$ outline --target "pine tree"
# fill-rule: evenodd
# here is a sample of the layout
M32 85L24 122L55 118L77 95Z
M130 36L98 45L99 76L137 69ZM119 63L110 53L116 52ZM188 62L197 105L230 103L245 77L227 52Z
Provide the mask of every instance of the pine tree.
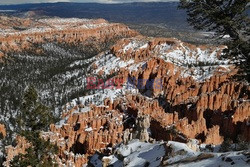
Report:
M226 35L230 35L230 40L225 43L228 47L225 51L227 57L237 57L235 58L241 62L237 64L241 69L241 73L242 72L246 74L246 80L250 81L250 36L250 19L248 14L247 16L247 10L249 10L249 6L250 0L180 0L179 8L186 10L188 17L187 19L190 25L192 25L195 29L200 30L211 31L215 32L218 37L222 37Z
M48 141L46 141L41 138L40 137L40 132L36 132L32 133L25 133L25 136L28 141L33 145L27 149L26 150L26 154L20 154L14 157L14 158L11 162L11 166L14 167L25 167L29 166L34 167L53 167L57 166L57 165L52 158L52 155L57 153L58 151L58 147L54 145L53 145Z
M250 143L244 140L242 136L243 135L238 135L236 141L237 141L236 145L236 149L235 150L239 151L243 150L247 150L250 149Z
M54 122L55 120L54 116L53 115L50 111L48 107L39 102L39 99L38 94L36 90L33 86L30 86L25 92L23 98L23 102L21 108L21 110L17 118L17 121L20 128L19 131L30 131L35 132L33 131L41 130L45 131L48 130L50 124Z
M227 152L232 150L231 146L233 142L228 138L226 138L221 145L220 150L222 152Z
M26 149L26 154L20 154L14 158L12 162L11 161L11 166L16 167L23 167L30 166L35 167L33 166L39 167L56 166L51 158L52 155L57 153L58 149L55 145L53 145L48 141L46 141L40 137L40 132L48 130L50 124L57 120L53 116L48 107L39 102L39 97L37 92L35 88L32 86L25 91L23 98L23 102L19 114L17 118L18 126L17 134L24 136L27 141L31 143L32 146Z

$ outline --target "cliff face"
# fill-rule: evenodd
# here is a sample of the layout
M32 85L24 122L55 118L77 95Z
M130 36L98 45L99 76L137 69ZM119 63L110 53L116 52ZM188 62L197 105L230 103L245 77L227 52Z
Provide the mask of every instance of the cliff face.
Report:
M39 53L42 49L36 48L37 44L52 42L64 43L71 44L77 44L79 45L83 42L87 40L94 40L102 42L121 37L129 37L134 36L138 33L130 29L126 26L121 24L112 24L102 19L97 20L81 19L62 19L58 18L50 19L40 19L36 20L26 19L22 19L13 17L11 18L2 16L0 26L2 29L0 32L0 58L9 53L15 52L19 53L31 50ZM91 44L94 45L94 43Z

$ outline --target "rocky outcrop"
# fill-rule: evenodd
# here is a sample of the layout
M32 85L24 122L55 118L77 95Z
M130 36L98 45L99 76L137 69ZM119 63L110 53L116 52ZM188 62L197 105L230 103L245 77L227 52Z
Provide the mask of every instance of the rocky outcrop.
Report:
M9 146L5 147L5 152L7 156L6 157L5 156L6 160L3 164L4 166L9 167L10 165L11 160L16 156L19 154L24 154L26 153L26 149L30 147L31 145L31 144L27 142L25 138L20 136L16 136L16 145L15 147L11 146Z
M127 143L133 139L133 135L132 130L128 129L126 129L123 134L123 143L125 144L129 144Z
M172 53L172 52L177 50L188 56L196 58L195 56L200 52L207 51L211 54L215 54L219 57L222 52L222 51L225 47L226 46L214 47L206 45L194 45L186 43L183 42L174 38L146 38L142 36L137 36L137 37L129 39L123 39L117 42L118 43L111 48L111 52L118 57L122 58L124 60L134 59L137 62L143 61L153 57L159 57L159 55Z
M88 155L92 155L97 151L104 152L109 151L105 149L109 147L111 148L118 143L122 142L123 126L122 120L123 120L122 114L116 110L112 110L109 106L104 106L100 107L92 106L89 108L81 108L78 106L76 106L67 113L65 115L65 122L61 125L51 125L50 130L51 128L51 133L44 133L43 138L48 139L59 146L59 154L61 158L61 163L66 164L73 161L76 166L79 167L86 163Z
M5 125L1 124L0 125L0 136L1 134L4 139L6 136L6 132Z
M146 115L143 116L143 115L139 116L138 116L136 120L136 137L142 142L148 142L149 140L149 135L148 130L150 126L150 117Z
M205 137L205 142L203 143L217 145L222 143L224 141L223 137L220 136L219 131L220 127L217 125L209 129Z

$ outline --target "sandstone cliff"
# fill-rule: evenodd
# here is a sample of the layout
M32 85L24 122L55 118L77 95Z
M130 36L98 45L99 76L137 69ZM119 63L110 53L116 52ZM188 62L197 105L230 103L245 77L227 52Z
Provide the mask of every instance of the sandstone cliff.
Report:
M137 35L138 33L130 29L126 26L122 24L110 23L102 19L97 20L81 19L63 19L59 18L49 19L40 19L36 20L28 19L24 19L12 17L7 17L1 16L0 19L1 19L0 28L1 28L0 35L0 58L9 53L15 52L19 53L32 50L38 53L41 52L40 48L36 48L37 44L52 42L64 43L71 44L75 44L79 45L87 40L94 40L102 42L121 37L131 37ZM91 44L94 45L94 43Z

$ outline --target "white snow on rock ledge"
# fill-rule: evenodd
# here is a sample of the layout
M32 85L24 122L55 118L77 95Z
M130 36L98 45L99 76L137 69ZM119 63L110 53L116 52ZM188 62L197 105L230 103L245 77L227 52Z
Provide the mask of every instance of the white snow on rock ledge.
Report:
M124 166L129 167L144 167L146 164L150 167L155 167L160 166L161 160L162 158L165 154L165 149L163 143L156 143L156 144L140 142L139 140L132 140L132 141L127 144L129 145L121 145L121 146L117 148L116 152L125 158L122 163L116 156L118 155L112 155L108 157L104 157L104 159L108 159L110 160L110 164L108 165L112 165L115 167L120 167ZM102 167L102 163L100 159L99 160L97 155L95 155L91 158L90 162L96 167Z
M147 48L149 46L147 42L148 41L142 41L134 40L132 41L128 44L125 46L124 46L122 51L124 52L122 53L125 53L129 50L133 50L133 51Z
M134 63L134 60L124 61L112 54L103 54L103 55L99 57L97 61L93 63L99 68L94 71L95 75L96 74L101 71L103 71L105 75L109 75L112 70L115 71L119 70L120 68L124 68Z
M94 74L100 74L101 71L103 75L108 75L112 72L116 72L123 68L127 69L131 72L137 70L145 64L149 59L153 57L157 57L162 59L166 62L169 62L174 64L176 68L175 71L181 71L181 77L191 77L198 82L202 82L214 75L215 72L221 67L225 68L225 72L229 72L230 66L230 60L224 59L219 58L222 51L225 47L209 47L202 48L202 46L190 46L176 39L175 38L175 43L172 43L164 42L155 46L150 52L151 57L147 59L137 63L132 59L125 61L113 54L107 53L95 58L97 59L93 64L98 68L94 70ZM133 38L128 44L124 45L120 51L124 54L129 51L136 52L137 50L146 49L149 47L150 39L139 39Z
M105 160L105 162L109 162L108 166L109 165L116 167L143 167L147 166L152 167L168 166L173 167L214 167L226 167L230 166L243 167L248 167L250 158L249 156L250 150L231 152L222 153L206 152L193 151L193 150L189 148L187 144L171 141L168 142L167 145L172 147L168 150L165 150L169 148L164 146L167 143L162 143L158 142L153 144L149 143L141 142L135 138L126 145L122 144L117 146L117 147L113 154L109 156L103 158L97 154L93 155L90 160L90 163L96 167L102 167L102 160ZM165 154L169 151L169 155Z
M178 166L179 167L213 167L211 166L218 167L216 166L225 167L231 166L242 167L248 167L249 163L250 157L246 157L249 156L250 152L249 153L250 150L243 151L239 151L222 153L202 152L197 152L190 149L186 144L177 142L169 141L168 144L172 147L174 154L174 155L169 157L167 161L168 165L169 166L174 167ZM202 155L202 154L206 156L207 157L203 159L199 159L199 156ZM189 160L190 162L187 161ZM187 162L182 162L185 161Z
M40 23L37 25L35 25L30 28L30 27L22 31L18 31L13 28L11 28L0 30L0 36L13 35L27 34L36 33L42 33L54 31L59 31L71 29L74 30L87 29L85 30L91 29L95 29L101 27L106 27L113 24L107 22L107 21L101 19L97 20L93 19L88 19L70 18L48 18L44 19L39 19L34 23Z
M169 145L171 146L174 152L184 151L183 152L185 153L178 155L174 155L176 156L171 157L167 160L168 164L172 164L177 162L183 159L197 156L201 153L197 152L196 152L189 148L186 144L172 141L169 141L168 144Z
M202 49L202 46L190 46L176 39L175 38L175 43L164 42L155 46L151 52L152 57L157 57L162 59L167 62L173 63L178 69L175 69L181 71L181 77L191 77L197 81L202 82L207 79L214 75L218 68L222 67L225 68L225 72L230 66L230 60L219 58L222 51L227 46L221 47L223 46L217 47L208 46ZM139 49L149 47L149 41L145 42L145 39L131 39L130 43L123 48L123 53L131 49L135 51ZM140 63L136 64L132 64L129 68L131 72L132 69L138 69Z

